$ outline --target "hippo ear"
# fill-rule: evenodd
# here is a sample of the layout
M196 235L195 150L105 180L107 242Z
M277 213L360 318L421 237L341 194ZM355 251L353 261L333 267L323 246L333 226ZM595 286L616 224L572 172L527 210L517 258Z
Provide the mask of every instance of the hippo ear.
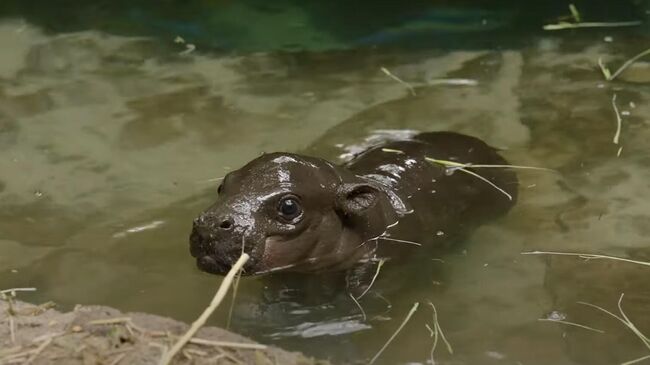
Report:
M350 183L341 185L337 192L337 199L336 204L337 210L345 216L358 216L363 214L363 212L375 206L379 200L379 190L371 185L362 183Z

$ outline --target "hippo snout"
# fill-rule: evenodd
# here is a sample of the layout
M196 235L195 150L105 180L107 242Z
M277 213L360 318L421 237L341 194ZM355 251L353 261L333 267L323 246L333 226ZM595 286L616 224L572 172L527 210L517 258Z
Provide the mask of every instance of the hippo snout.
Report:
M234 219L227 215L223 215L207 212L202 214L193 221L193 228L190 237L190 254L197 259L197 266L203 271L216 274L226 274L234 262L241 254L241 247L242 237L241 230L237 229Z
M233 229L234 225L234 219L228 215L209 213L204 213L194 220L194 228L205 231L209 233L215 231L229 231Z

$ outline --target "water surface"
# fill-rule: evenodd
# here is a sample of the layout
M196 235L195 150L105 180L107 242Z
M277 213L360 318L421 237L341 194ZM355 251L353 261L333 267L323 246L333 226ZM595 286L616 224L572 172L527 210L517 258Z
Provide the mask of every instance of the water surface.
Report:
M192 218L214 200L218 178L264 151L305 151L334 160L386 130L452 130L475 135L500 148L511 163L554 168L560 173L522 172L518 205L506 216L478 229L459 249L431 261L432 270L405 269L423 273L419 281L384 303L371 296L361 303L371 314L366 322L350 303L309 323L300 322L301 307L251 321L235 321L232 328L253 338L345 362L371 358L398 326L416 300L421 307L381 358L384 363L428 363L432 340L424 324L431 324L430 301L436 305L441 325L455 352L449 356L441 346L436 352L437 364L617 364L648 354L648 349L625 327L603 313L576 302L588 302L615 311L618 298L624 292L623 309L642 332L650 334L650 291L647 268L620 262L520 255L531 250L601 253L649 261L650 177L648 87L640 81L649 74L647 65L640 65L614 82L605 82L596 64L600 56L613 68L648 46L648 38L632 31L616 30L533 34L521 39L516 47L498 48L481 47L376 48L225 54L199 49L184 55L185 46L170 39L117 35L99 31L49 32L28 21L8 18L0 22L0 64L0 287L35 286L39 291L23 298L35 302L53 300L66 309L77 303L111 305L125 311L146 311L190 321L207 305L221 279L197 271L187 249ZM252 277L241 282L241 303L252 302L265 283ZM599 333L567 325L537 321L549 315L606 331ZM415 88L415 94L380 71L383 66ZM623 119L619 145L612 142L618 124L612 100ZM378 291L391 285L379 276L374 288ZM227 312L225 307L213 322L223 326ZM442 83L440 79L464 80L459 84Z

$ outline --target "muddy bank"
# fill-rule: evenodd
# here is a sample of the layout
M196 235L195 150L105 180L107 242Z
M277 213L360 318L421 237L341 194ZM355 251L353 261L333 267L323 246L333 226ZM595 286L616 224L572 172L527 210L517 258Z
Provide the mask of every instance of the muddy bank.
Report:
M37 305L16 301L11 304L0 300L0 364L104 364L108 365L127 364L137 365L158 364L164 349L172 346L176 339L188 329L188 325L172 319L144 313L123 313L113 308L101 306L77 306L72 312L62 313L52 308L51 304ZM201 329L191 342L174 359L173 364L296 364L305 365L330 363L306 357L300 353L290 352L256 343L249 339L217 327L206 327Z

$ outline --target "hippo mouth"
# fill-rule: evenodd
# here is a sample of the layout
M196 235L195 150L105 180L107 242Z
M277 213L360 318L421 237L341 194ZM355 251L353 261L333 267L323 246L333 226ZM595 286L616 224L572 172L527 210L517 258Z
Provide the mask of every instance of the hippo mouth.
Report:
M226 275L240 256L242 252L241 248L236 245L208 239L197 232L193 231L190 237L190 253L196 260L196 264L199 270L212 274L222 275ZM252 252L247 252L251 257L242 270L242 275L249 275L254 272L255 266L257 261ZM228 249L217 250L215 247L228 247Z
M205 255L196 257L196 263L198 268L202 271L212 274L218 274L223 275L227 273L231 269L232 265L221 261L209 255Z
M207 273L221 275L226 275L230 270L239 257L240 253L233 255L226 255L200 254L195 256L197 268L202 271ZM255 271L255 260L252 256L242 269L242 275L247 276L252 275Z

